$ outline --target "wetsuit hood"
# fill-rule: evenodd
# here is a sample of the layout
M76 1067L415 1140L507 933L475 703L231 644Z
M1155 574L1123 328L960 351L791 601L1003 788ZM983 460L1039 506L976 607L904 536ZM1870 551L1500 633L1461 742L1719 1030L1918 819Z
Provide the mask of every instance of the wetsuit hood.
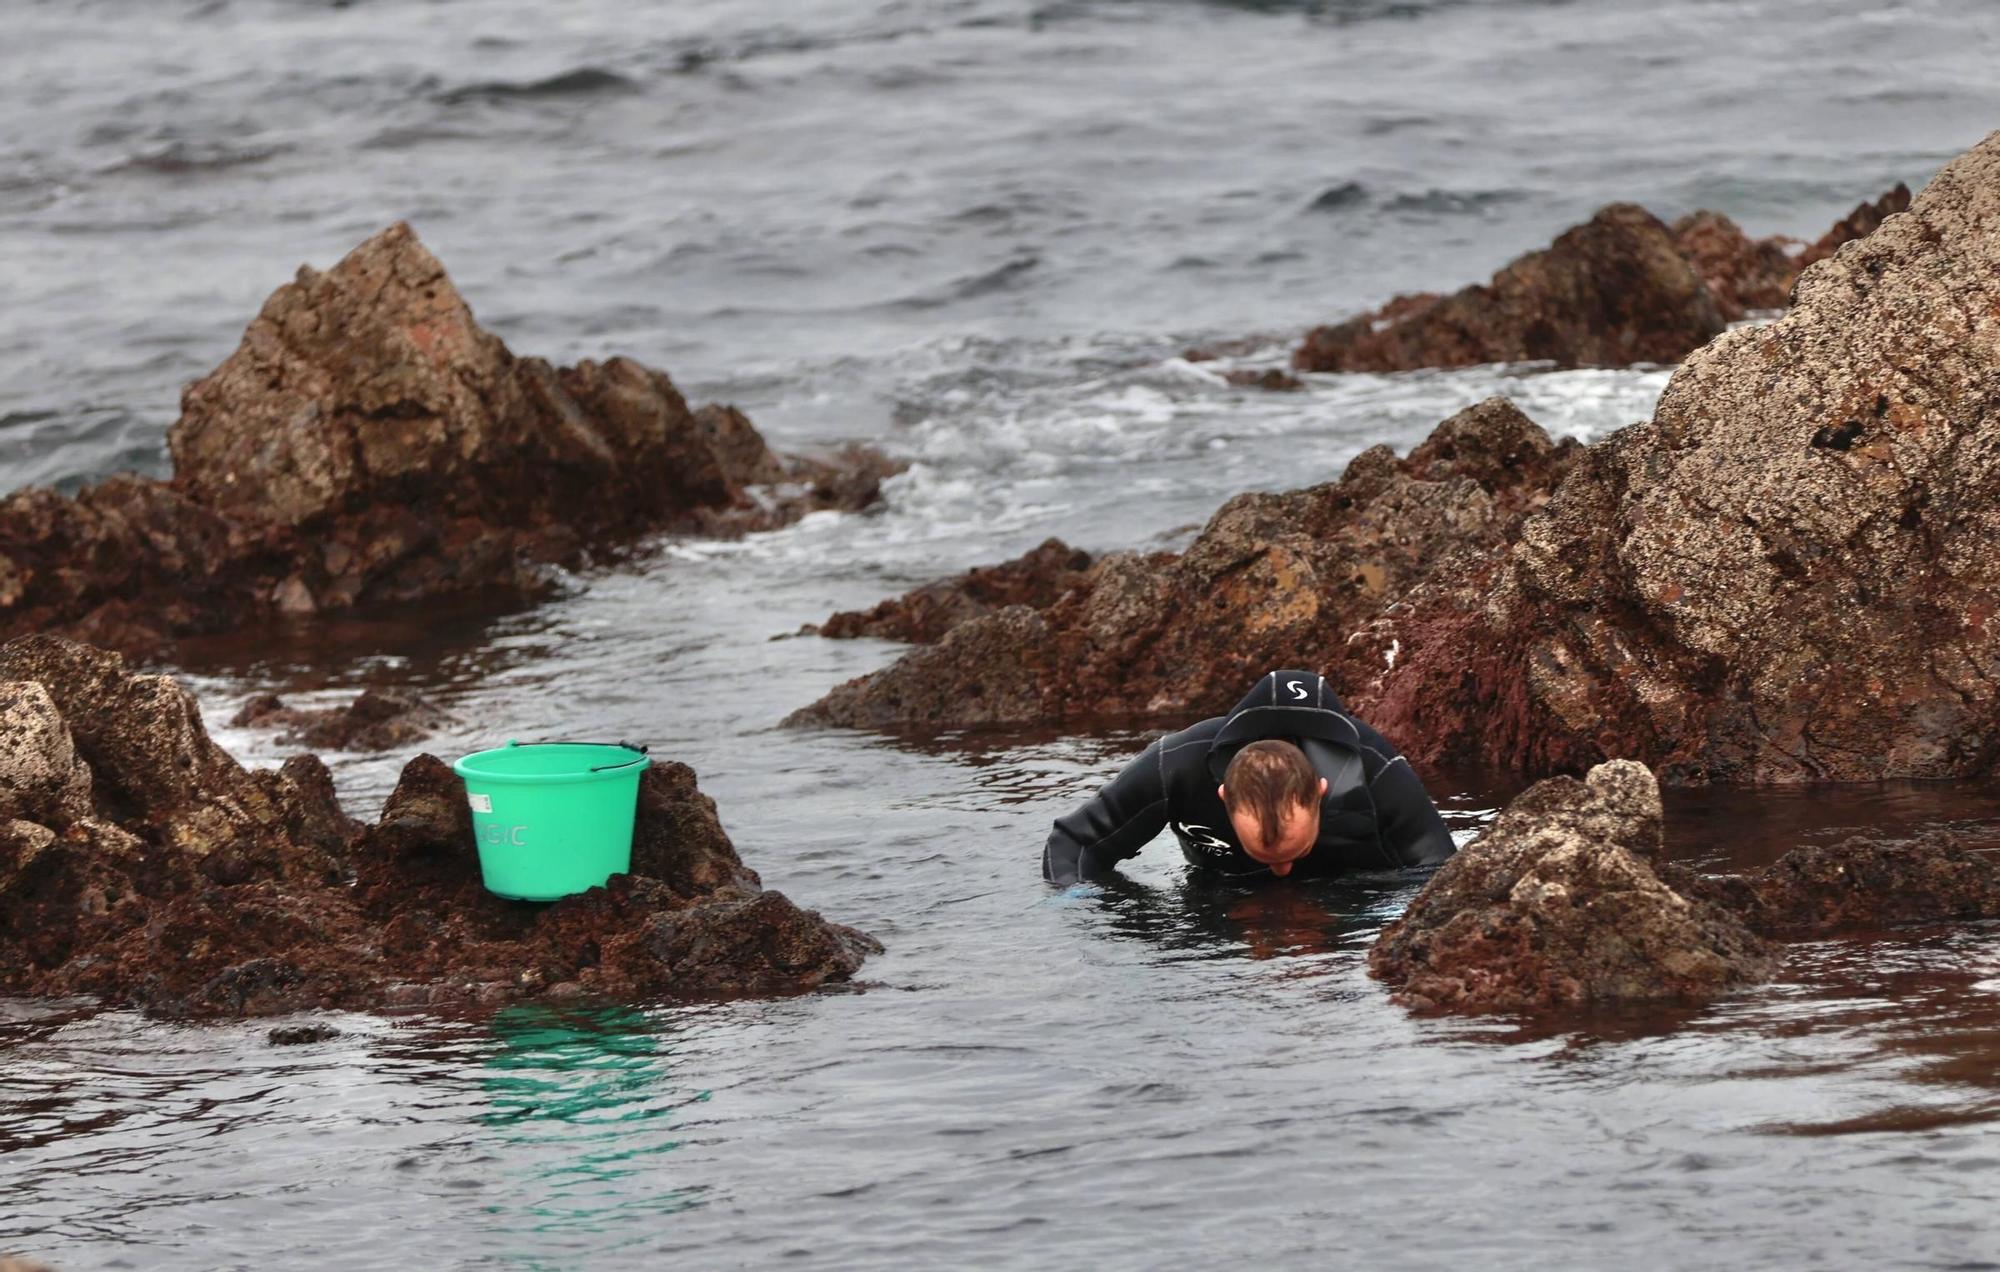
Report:
M1246 744L1272 738L1317 739L1359 749L1362 744L1360 734L1332 687L1317 673L1293 670L1269 672L1225 717L1207 752L1207 766L1219 785L1231 760Z

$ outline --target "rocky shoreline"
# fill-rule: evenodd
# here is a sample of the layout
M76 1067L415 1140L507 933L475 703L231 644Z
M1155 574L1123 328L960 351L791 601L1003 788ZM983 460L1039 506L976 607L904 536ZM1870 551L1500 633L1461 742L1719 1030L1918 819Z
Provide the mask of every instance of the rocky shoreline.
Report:
M132 673L119 655L50 636L28 636L0 648L0 993L82 995L171 1017L267 1016L317 1008L379 1008L453 1002L489 1004L534 997L724 997L798 992L849 979L877 942L798 907L744 865L686 765L655 762L641 782L631 873L549 906L503 900L483 890L464 787L445 762L424 754L409 762L376 823L366 826L341 811L326 766L304 754L274 771L248 772L210 740L193 699L170 677Z
M402 223L378 233L324 273L307 267L268 300L233 355L183 394L181 416L170 431L171 481L118 475L69 497L33 487L0 499L0 637L49 630L143 657L167 654L176 638L272 619L300 619L368 606L469 595L534 597L550 590L549 564L580 565L616 554L649 532L731 535L783 525L815 510L869 508L896 465L872 450L809 458L774 453L747 418L729 406L689 407L665 374L623 357L560 368L515 354L478 324L439 263Z

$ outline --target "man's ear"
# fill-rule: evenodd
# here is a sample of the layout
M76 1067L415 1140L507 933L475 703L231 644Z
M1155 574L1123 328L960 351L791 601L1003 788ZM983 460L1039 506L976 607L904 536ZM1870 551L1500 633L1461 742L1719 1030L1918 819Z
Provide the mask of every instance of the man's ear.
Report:
M1326 795L1328 788L1328 780L1323 777L1319 779L1319 794L1322 798Z
M1226 784L1219 784L1217 788L1217 797L1225 803L1227 803L1226 788Z

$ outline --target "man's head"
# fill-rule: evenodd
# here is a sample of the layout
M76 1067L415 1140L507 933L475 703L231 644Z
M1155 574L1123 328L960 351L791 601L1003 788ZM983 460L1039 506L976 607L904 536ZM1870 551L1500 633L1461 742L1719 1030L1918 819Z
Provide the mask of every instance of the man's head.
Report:
M1319 802L1328 787L1299 748L1288 742L1269 740L1249 743L1232 758L1218 791L1247 855L1270 867L1275 876L1289 875L1292 865L1311 851L1319 831Z

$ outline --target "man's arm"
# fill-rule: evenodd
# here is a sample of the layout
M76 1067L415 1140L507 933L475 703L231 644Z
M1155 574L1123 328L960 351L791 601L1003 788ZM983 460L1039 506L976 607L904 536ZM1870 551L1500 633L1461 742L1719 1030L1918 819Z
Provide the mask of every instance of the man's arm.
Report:
M1065 886L1108 872L1120 861L1133 856L1167 825L1168 809L1160 744L1157 740L1088 803L1056 820L1045 849L1043 870L1046 881Z
M1395 755L1371 783L1382 842L1406 867L1442 865L1457 849L1437 807L1406 759Z

